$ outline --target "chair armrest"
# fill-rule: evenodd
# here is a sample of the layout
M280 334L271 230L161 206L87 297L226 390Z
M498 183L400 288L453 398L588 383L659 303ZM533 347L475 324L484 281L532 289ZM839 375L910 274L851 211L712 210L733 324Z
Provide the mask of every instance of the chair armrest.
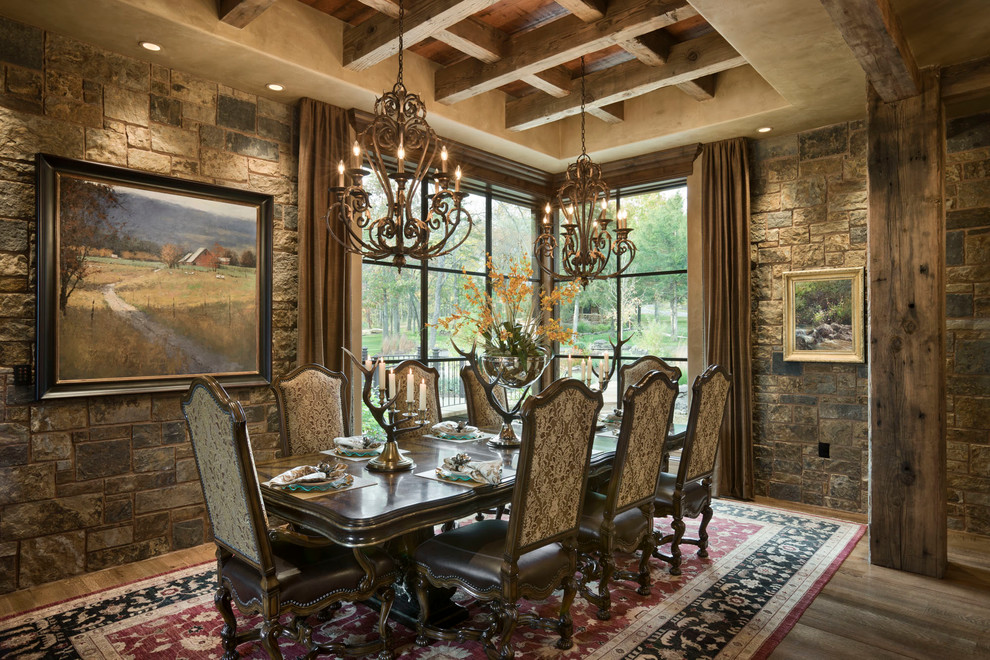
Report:
M268 529L268 537L271 542L285 542L304 547L313 548L325 547L334 544L333 540L320 536L312 536L294 531L286 527Z

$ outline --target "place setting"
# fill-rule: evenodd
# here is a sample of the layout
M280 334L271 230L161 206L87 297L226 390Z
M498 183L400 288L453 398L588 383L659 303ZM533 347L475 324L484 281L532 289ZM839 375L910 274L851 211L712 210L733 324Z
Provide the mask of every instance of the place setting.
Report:
M433 439L454 443L465 443L480 440L486 440L492 437L492 434L479 430L477 427L469 425L464 421L442 421L432 426L430 433L423 436L424 438Z
M459 453L453 456L443 458L441 465L431 470L416 473L417 476L435 480L474 488L482 486L499 484L501 480L503 463L501 459L485 460L478 460L465 453Z
M277 475L261 484L277 490L282 490L305 499L316 497L332 492L338 492L358 488L374 484L374 480L362 477L357 477L347 472L347 467L344 463L324 461L315 466L309 465L296 466Z

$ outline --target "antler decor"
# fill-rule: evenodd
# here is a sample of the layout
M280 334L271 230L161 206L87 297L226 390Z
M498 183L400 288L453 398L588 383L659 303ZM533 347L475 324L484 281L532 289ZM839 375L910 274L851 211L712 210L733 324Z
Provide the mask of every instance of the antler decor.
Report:
M399 392L395 392L391 398L386 398L385 382L381 383L378 392L378 404L374 403L372 393L372 379L374 368L365 368L359 359L344 347L343 352L348 356L364 376L364 384L362 396L365 405L381 428L385 431L387 440L382 452L367 464L366 468L371 471L384 472L391 472L411 469L414 465L413 461L405 457L399 452L397 441L399 435L422 428L429 422L417 420L413 403L407 403L408 412L398 412L395 407ZM419 410L419 417L425 417L425 410Z
M512 386L503 380L508 366L506 362L498 365L493 376L479 368L477 356L477 341L473 342L470 352L462 351L452 339L451 343L455 351L467 360L475 376L481 385L491 406L503 418L503 424L498 435L491 438L488 442L490 446L501 448L515 448L520 446L521 442L511 426L513 420L517 418L523 402L530 388L530 384L526 384L515 404L508 410L495 394L495 388L501 386ZM532 379L537 379L544 369L536 367L532 370L536 372ZM547 362L543 361L541 365L545 368Z

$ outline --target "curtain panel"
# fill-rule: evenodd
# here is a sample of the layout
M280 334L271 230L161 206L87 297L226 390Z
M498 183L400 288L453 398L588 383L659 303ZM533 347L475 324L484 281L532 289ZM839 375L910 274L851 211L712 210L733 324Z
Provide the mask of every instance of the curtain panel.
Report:
M337 371L347 371L341 349L348 344L351 328L348 294L350 283L349 256L344 247L329 235L324 218L330 201L328 190L340 160L347 160L352 135L346 110L305 97L300 103L298 193L298 319L297 364L316 363Z
M744 137L704 145L702 149L702 235L703 251L704 337L706 364L721 364L731 372L732 387L722 428L716 484L716 494L743 499L753 499L752 379L750 308L750 197L747 147Z

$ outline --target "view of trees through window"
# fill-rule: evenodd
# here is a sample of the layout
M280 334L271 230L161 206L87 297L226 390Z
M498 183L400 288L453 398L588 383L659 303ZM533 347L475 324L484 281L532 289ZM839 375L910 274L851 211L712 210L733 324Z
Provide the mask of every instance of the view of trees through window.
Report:
M480 286L486 278L486 254L491 254L494 267L504 271L510 259L532 260L536 210L545 200L507 201L487 186L465 186L470 194L465 201L474 223L466 242L452 253L423 264L411 262L399 272L390 262L364 262L362 273L362 351L367 358L382 356L392 365L406 359L418 359L434 366L441 372L441 398L445 412L464 406L458 372L463 362L452 347L450 335L434 327L437 319L453 314L455 303L463 297L463 282L472 277ZM610 215L614 216L616 204L627 211L631 237L638 247L637 257L628 270L616 279L593 281L568 308L559 310L562 324L576 331L575 345L557 347L559 357L611 354L610 340L629 337L621 356L626 363L646 354L657 355L687 371L687 254L686 189L682 186L633 195L614 194ZM368 190L381 213L385 200L381 191ZM472 337L457 337L457 344L467 350ZM605 399L616 400L614 378Z

